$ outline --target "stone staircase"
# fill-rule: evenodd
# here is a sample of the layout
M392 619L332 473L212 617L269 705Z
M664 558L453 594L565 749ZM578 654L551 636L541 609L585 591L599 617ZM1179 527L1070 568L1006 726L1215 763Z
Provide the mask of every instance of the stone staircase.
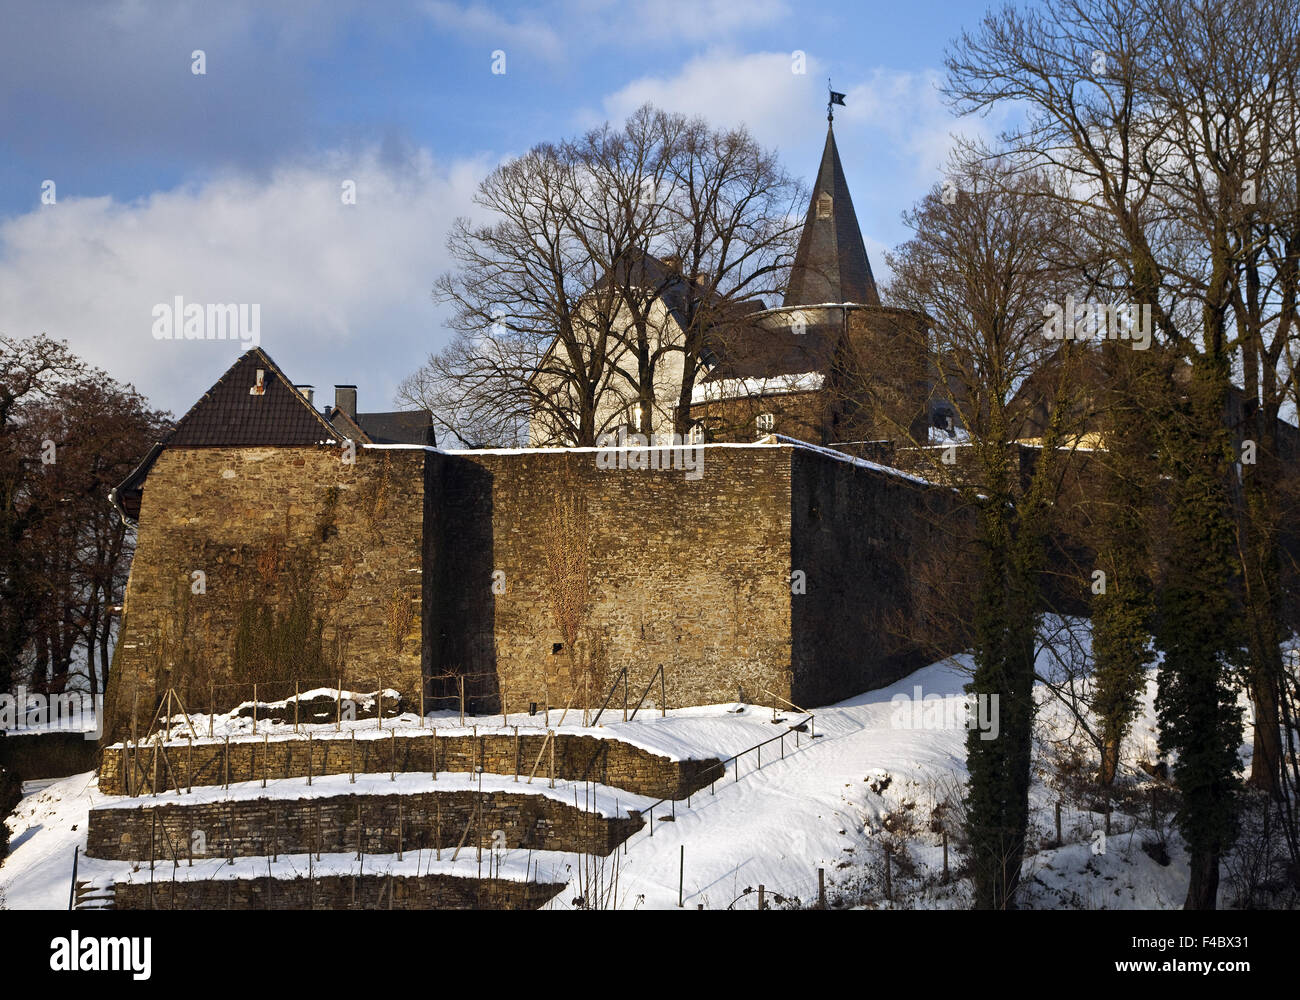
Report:
M78 879L75 884L74 902L73 909L78 910L109 910L116 909L116 893L115 884L111 882L106 885L100 884L98 880L90 879Z

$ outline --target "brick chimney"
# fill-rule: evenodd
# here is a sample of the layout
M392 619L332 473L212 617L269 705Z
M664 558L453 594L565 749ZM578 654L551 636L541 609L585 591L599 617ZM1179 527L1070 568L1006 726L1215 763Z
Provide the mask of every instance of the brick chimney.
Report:
M298 385L294 387L306 398L308 403L314 407L314 385Z
M335 399L334 404L336 408L342 411L355 421L357 413L357 389L355 385L336 385L334 387Z

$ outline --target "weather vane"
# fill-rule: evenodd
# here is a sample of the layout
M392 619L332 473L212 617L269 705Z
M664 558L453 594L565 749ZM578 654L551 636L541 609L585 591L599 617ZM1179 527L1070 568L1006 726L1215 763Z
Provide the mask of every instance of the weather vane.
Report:
M834 91L831 87L831 81L828 77L828 90L829 96L827 108L828 112L828 123L833 123L833 105L845 106L845 94Z

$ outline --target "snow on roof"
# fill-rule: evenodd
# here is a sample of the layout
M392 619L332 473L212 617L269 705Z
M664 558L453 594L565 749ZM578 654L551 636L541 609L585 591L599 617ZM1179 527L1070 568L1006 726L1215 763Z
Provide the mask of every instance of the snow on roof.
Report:
M778 434L766 436L778 443L818 453L838 461L847 462L859 467L901 478L924 486L935 486L939 485L923 478L896 468L869 461L833 449L815 445Z
M820 390L824 383L824 374L820 372L805 372L765 377L722 379L717 381L697 383L692 389L692 403L699 403L723 399L783 395Z

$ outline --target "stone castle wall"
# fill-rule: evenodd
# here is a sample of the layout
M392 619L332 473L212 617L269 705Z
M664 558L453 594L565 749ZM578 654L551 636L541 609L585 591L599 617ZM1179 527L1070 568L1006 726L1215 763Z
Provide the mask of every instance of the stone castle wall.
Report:
M333 448L165 450L147 479L122 633L107 695L110 738L130 736L132 714L141 736L167 688L181 692L190 711L224 710L251 698L254 681L262 701L293 695L294 684L397 687L411 708L444 709L457 707L461 676L471 712L526 711L532 704L598 706L624 666L634 701L663 665L664 685L653 683L647 697L672 707L777 697L815 706L885 682L918 660L886 635L886 627L911 607L909 565L945 550L942 535L917 527L934 519L935 490L816 451L787 445L709 446L693 452L699 468L683 468L672 449L449 453L413 448L360 449L351 465ZM793 572L804 572L809 593L792 594ZM203 593L191 592L194 571L205 573ZM650 454L660 468L629 467ZM621 685L610 711L621 711Z
M600 704L621 667L628 667L632 700L639 696L662 663L669 706L724 702L768 688L788 696L790 652L790 449L706 447L699 472L599 468L595 451L440 454L435 462L441 540L430 571L434 579L432 670L479 675L472 686L479 708L497 711L502 697L512 711L548 696L551 707L582 704L590 665L590 703ZM578 639L573 649L556 607L568 592ZM578 563L562 566L556 555L577 548ZM648 695L657 703L661 694L656 683Z
M196 880L172 880L164 868L152 884L145 873L141 881L115 883L115 908L121 910L173 909L178 910L289 910L410 909L414 910L537 909L563 891L564 885L496 879L480 879L438 875L403 876L371 875L331 875L286 879L263 877Z
M542 755L545 737L534 732L518 734L492 733L453 735L428 733L376 739L336 738L253 740L167 744L165 760L155 757L150 746L135 748L114 745L104 750L98 781L99 792L109 795L148 794L184 787L325 775L357 773L428 772L468 772L529 775L536 765L538 775L550 775L550 745ZM560 733L553 738L555 778L572 781L594 782L648 796L681 799L706 786L725 772L717 759L672 760L619 740ZM131 788L127 788L126 773L135 770Z
M272 856L282 854L330 853L397 854L408 851L455 849L464 835L466 846L579 852L606 856L644 823L630 816L606 817L539 794L463 790L434 791L386 795L338 795L309 799L264 799L215 801L192 804L167 802L136 808L103 808L90 811L86 855L107 860L187 862L204 858Z
M889 684L960 646L960 637L950 634L950 622L935 621L936 604L960 602L969 517L955 491L925 486L912 478L801 449L794 451L792 473L793 567L805 575L806 594L793 596L794 702L811 707Z
M295 676L310 686L332 685L340 675L356 688L365 679L398 689L409 700L418 699L421 680L425 453L420 450L359 450L349 464L338 447L166 449L148 475L120 636L106 694L107 735L118 738L130 734L132 715L142 736L164 691L173 686L191 711L206 711L211 696L220 711L252 698L253 681L262 701L293 695Z

